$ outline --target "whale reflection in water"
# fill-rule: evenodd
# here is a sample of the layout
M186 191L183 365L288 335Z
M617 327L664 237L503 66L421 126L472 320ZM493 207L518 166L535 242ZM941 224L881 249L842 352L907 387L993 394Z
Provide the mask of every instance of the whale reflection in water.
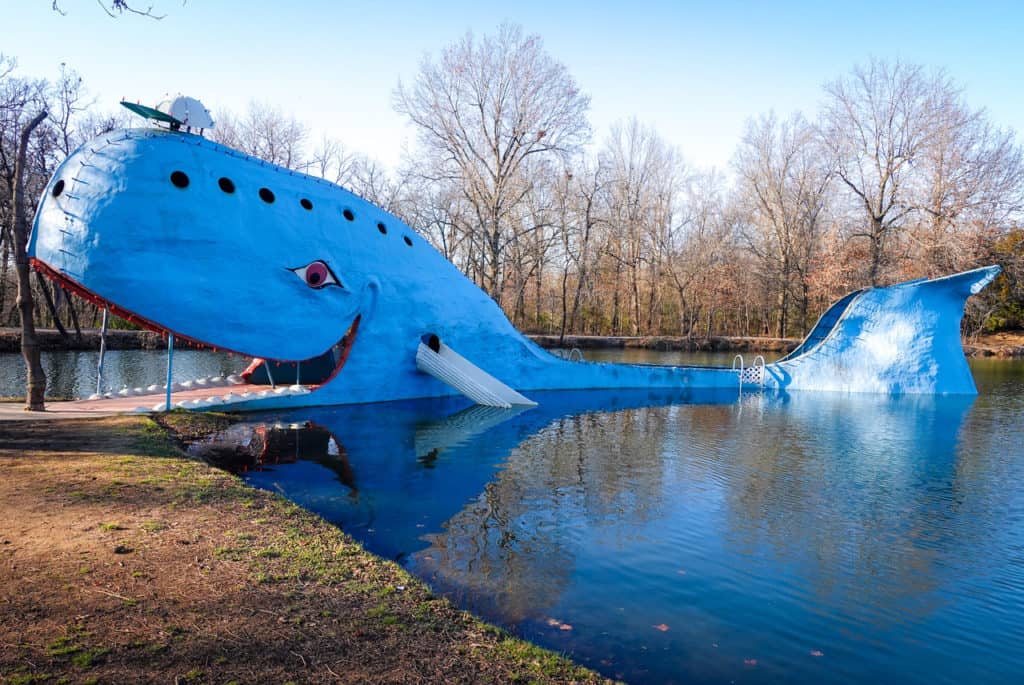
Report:
M609 673L664 678L734 676L728 659L771 648L780 675L804 672L819 682L883 672L884 653L861 655L828 671L798 661L808 653L792 636L814 631L815 644L838 656L848 650L851 633L864 640L893 640L911 654L932 637L906 629L908 624L948 625L956 616L958 598L941 595L953 575L980 555L989 531L962 523L984 515L971 454L961 449L960 431L975 399L971 397L844 395L829 393L766 393L737 397L736 392L545 392L539 406L510 414L447 399L304 410L270 417L286 425L308 421L338 446L335 452L246 473L249 483L279 492L341 526L375 552L397 560L463 606ZM688 658L665 662L649 650L651 625L672 627L661 639ZM707 651L725 633L732 646Z

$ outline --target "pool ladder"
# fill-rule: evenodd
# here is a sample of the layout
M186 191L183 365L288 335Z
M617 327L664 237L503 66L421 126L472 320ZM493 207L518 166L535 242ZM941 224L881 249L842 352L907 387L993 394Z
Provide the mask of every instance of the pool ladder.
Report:
M738 372L738 379L740 390L745 386L754 385L760 387L764 387L765 379L765 358L761 355L756 355L751 366L745 366L743 355L737 354L734 358L732 364L732 370Z

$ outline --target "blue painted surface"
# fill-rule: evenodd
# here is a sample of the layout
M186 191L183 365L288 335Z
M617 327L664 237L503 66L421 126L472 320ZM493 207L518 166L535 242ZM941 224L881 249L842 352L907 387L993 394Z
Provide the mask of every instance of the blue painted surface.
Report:
M60 167L40 203L29 254L64 277L160 328L216 347L266 359L295 361L321 355L340 342L358 316L359 326L346 364L339 374L313 392L237 402L231 408L244 409L367 402L451 395L453 390L416 369L415 352L422 335L432 333L488 373L519 391L598 388L736 388L738 378L731 370L569 362L550 355L518 333L494 302L420 237L394 217L338 186L267 164L194 135L139 129L111 133L83 146ZM964 300L995 277L997 266L944 279L867 290L855 297L829 332L799 357L768 367L765 383L771 387L861 392L971 394L976 391L958 342ZM303 277L305 267L320 261L326 264L337 283L311 285ZM171 183L174 172L184 173L190 182L183 189ZM218 185L219 178L229 178L236 191L227 194ZM274 202L261 200L260 189L270 189ZM51 192L58 180L66 185L57 198Z
M301 460L245 475L250 483L284 495L336 523L377 553L394 558L461 605L614 677L637 683L965 683L1016 683L1024 669L1024 435L1024 364L1016 362L975 363L982 392L978 397L816 393L765 393L736 398L735 392L607 391L539 394L540 405L494 424L495 410L467 409L465 400L448 399L304 410L272 415L285 421L310 420L331 429L344 454L345 468Z

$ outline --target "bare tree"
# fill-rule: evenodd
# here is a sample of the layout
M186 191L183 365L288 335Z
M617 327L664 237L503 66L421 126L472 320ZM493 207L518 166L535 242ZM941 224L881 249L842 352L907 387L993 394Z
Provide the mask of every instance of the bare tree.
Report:
M1014 224L1024 208L1024 158L1012 132L995 127L987 120L984 111L973 111L957 98L951 97L943 104L941 121L916 166L920 184L916 206L918 210L917 225L911 233L916 244L915 257L919 267L932 276L975 265L984 253L984 247L995 239L978 239L985 233L995 236Z
M349 186L356 173L356 168L360 161L360 156L352 151L348 150L342 142L324 135L311 156L309 171L324 179L339 185Z
M9 286L18 286L8 283L8 270L11 259L18 252L14 226L17 216L15 205L15 185L19 185L23 211L27 211L24 199L36 196L45 182L47 154L38 136L32 134L26 143L22 165L18 166L21 135L27 125L37 113L46 109L47 82L40 79L28 79L15 75L16 61L0 55L0 248L0 312L6 326L15 316L16 306L6 312Z
M865 66L856 66L850 75L827 84L825 88L828 98L822 114L822 140L831 153L837 175L852 195L861 221L851 235L869 240L869 254L867 278L872 285L879 284L886 258L886 242L892 232L900 228L914 208L909 179L912 169L929 142L940 121L941 108L937 106L954 88L942 72L928 73L922 66L873 60Z
M417 126L420 151L430 162L429 177L437 184L451 183L458 187L471 214L467 223L459 228L466 231L473 248L480 251L479 274L484 289L500 303L507 250L520 237L512 217L532 189L526 163L533 158L569 157L590 137L586 116L590 98L582 94L565 68L544 51L540 37L524 35L520 27L504 24L495 35L476 40L471 33L443 51L438 62L426 57L411 88L399 83L395 93L395 109Z
M794 294L799 302L802 327L806 327L809 286L808 277L822 227L822 219L831 172L824 164L814 129L799 113L782 122L772 113L748 122L733 162L737 175L737 196L746 217L744 236L748 246L758 259L767 290L776 294L778 310L776 337L786 337L790 322L790 311Z
M557 221L562 263L560 279L560 315L559 345L563 343L567 331L575 332L584 292L590 281L591 272L596 262L595 235L599 224L603 221L599 205L599 197L605 190L606 176L600 164L589 164L585 162L575 170L566 169L562 177L554 186ZM571 307L569 303L570 279L574 280Z
M137 15L157 20L163 19L166 15L159 14L154 14L154 7L151 5L142 10L136 3L130 3L125 0L110 0L107 3L102 0L96 0L96 4L110 17L115 18L126 13ZM61 0L52 0L51 9L61 15L67 16L67 12L62 6Z
M616 269L616 285L620 284L622 275L627 279L630 329L635 336L649 326L652 304L657 296L660 247L667 246L666 234L671 231L672 207L682 169L682 163L676 151L665 143L652 128L635 119L614 125L602 154L602 162L608 173L608 191L606 195L609 234L605 252L622 267ZM619 302L618 289L612 305ZM644 307L644 295L648 297L648 307Z
M285 114L281 108L252 100L243 116L237 117L229 113L222 114L217 122L217 127L211 131L211 137L216 141L273 164L299 171L309 171L314 165L331 164L323 155L318 159L308 158L306 147L309 137L309 129L292 115Z
M722 287L738 275L735 269L730 274L731 256L735 254L734 219L724 194L725 180L719 173L709 172L691 175L682 186L679 201L681 207L676 239L666 265L666 275L678 298L679 327L686 336L694 336L701 320L712 322ZM740 309L746 303L733 300L732 305ZM710 334L710 322L704 328L704 335Z
M14 251L18 282L17 303L22 321L21 350L27 367L26 411L41 411L45 409L44 403L46 384L46 376L41 364L40 352L35 333L33 314L34 306L31 287L29 262L27 257L28 221L25 206L25 171L28 145L32 133L49 115L44 108L34 116L21 130L17 148L12 193Z

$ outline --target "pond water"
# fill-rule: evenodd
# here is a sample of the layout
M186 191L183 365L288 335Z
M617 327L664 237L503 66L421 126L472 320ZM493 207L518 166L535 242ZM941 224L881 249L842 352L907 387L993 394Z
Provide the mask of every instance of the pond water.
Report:
M971 363L980 390L977 397L888 397L818 393L760 394L631 391L531 394L540 406L515 412L476 407L456 399L312 409L254 416L238 431L262 432L267 458L244 473L249 483L281 494L334 522L378 554L394 559L459 604L541 645L563 652L604 674L631 682L674 683L1021 682L1024 656L1024 363L980 359ZM610 350L599 356L637 361L730 363L732 355L696 360L673 353ZM229 372L240 360L203 353L208 359L175 365L187 376ZM312 422L313 430L281 430L271 439L260 422ZM148 355L159 377L162 354L128 352L124 368L133 355ZM94 353L81 365L93 374Z
M298 411L264 417L278 422L312 421L320 440L289 439L274 459L245 473L248 482L286 496L342 527L376 553L396 560L461 606L611 676L633 682L672 683L1020 682L1024 660L1024 363L982 360L973 364L981 393L975 398L889 398L865 395L624 392L535 393L539 406L519 413L469 406L458 400L397 403Z
M98 351L54 351L41 353L42 364L47 377L47 397L84 398L96 392ZM105 352L104 365L104 391L117 391L125 387L144 387L156 383L163 385L166 380L166 352L138 350L113 350ZM171 374L175 383L202 377L226 375L244 370L250 359L223 353L185 349L175 349ZM26 377L24 362L20 354L4 353L0 355L0 397L24 396Z

